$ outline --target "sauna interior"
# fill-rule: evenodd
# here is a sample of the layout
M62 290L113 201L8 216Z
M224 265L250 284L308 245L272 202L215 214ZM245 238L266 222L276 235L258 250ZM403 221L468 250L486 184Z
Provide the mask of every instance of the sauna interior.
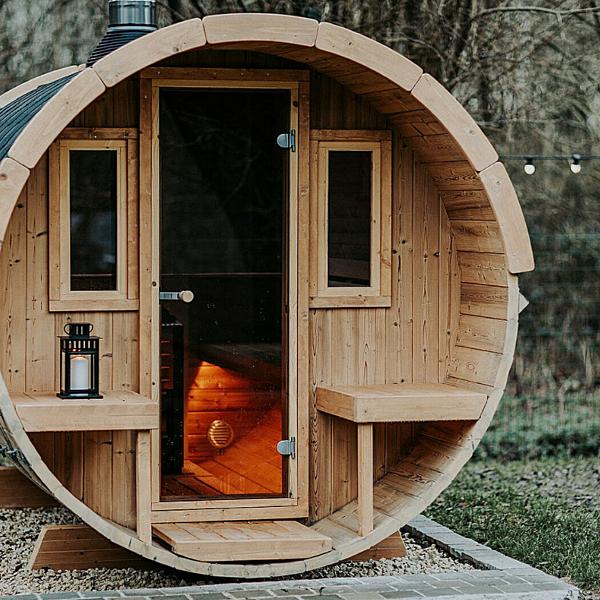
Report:
M488 426L504 390L516 340L518 313L527 304L519 294L517 274L534 268L527 230L513 187L492 146L452 96L414 64L389 49L334 25L280 15L218 15L179 23L131 42L85 67L76 67L0 99L0 190L11 207L0 255L0 368L8 393L0 393L2 440L24 472L109 539L157 562L192 572L231 577L259 577L302 572L355 556L395 532L440 494L468 460ZM57 400L65 369L58 339L74 323L90 323L100 340L99 373L101 400ZM1 124L31 120L18 136Z

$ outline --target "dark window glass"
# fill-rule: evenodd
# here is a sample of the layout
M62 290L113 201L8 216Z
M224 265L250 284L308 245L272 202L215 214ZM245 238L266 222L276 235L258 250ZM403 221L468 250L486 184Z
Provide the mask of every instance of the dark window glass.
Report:
M289 152L276 145L277 136L290 129L290 96L288 91L161 89L160 94L160 179L161 291L192 290L195 296L192 303L163 301L161 351L162 499L173 500L196 497L279 496L286 493L286 461L276 451L277 442L286 437L287 383L286 255Z
M328 195L328 287L370 287L371 243L371 204L372 182L372 153L368 151L329 151Z
M70 150L70 235L71 291L79 291L116 290L117 210L117 150Z

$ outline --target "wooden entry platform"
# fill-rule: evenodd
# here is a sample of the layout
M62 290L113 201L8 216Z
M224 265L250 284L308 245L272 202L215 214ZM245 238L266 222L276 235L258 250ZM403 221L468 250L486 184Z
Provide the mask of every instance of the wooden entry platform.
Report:
M153 534L172 547L174 553L191 559L214 562L234 562L276 560L293 560L310 558L328 552L333 547L331 539L295 521L255 521L257 522L197 523L176 523L158 524L153 526Z

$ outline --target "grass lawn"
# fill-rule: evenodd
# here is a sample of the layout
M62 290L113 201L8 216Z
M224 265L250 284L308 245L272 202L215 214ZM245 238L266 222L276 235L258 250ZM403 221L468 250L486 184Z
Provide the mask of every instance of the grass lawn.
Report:
M600 457L600 391L571 394L565 397L562 405L557 399L555 394L530 395L519 397L504 396L490 427L477 451L475 458L486 459L490 458L512 460L525 458L534 459L556 456L593 456Z
M449 488L426 512L428 516L464 535L472 538L512 557L530 564L558 577L567 578L575 584L591 591L592 597L600 597L600 461L597 457L583 458L574 457L568 458L548 457L543 459L506 462L494 461L475 461L468 464Z

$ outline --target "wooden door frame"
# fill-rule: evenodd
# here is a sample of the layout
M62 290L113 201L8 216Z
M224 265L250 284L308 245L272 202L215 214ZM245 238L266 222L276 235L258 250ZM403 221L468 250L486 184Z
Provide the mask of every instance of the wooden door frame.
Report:
M288 267L289 319L288 328L288 378L289 434L296 437L296 460L288 460L288 498L230 498L219 500L193 500L181 502L161 502L160 497L160 431L152 432L151 457L152 485L152 522L234 520L276 518L301 518L308 517L309 375L308 288L309 123L309 72L304 70L220 69L167 67L145 69L140 76L140 392L160 404L159 381L160 307L159 302L159 252L160 248L159 201L158 105L160 88L167 87L218 89L281 89L290 91L291 125L296 131L296 152L290 152Z

